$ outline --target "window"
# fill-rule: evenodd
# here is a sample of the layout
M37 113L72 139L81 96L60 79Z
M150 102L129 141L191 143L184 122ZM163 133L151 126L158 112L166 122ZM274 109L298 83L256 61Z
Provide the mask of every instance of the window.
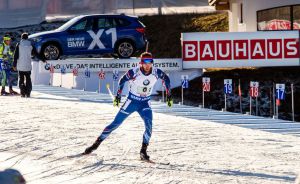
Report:
M71 27L71 30L78 31L82 30L86 30L88 21L86 20L88 19L84 20L78 23Z
M289 30L300 29L300 5L291 5L293 6L288 6L273 8L271 9L261 10L257 12L257 29L260 30Z
M98 21L98 28L101 29L106 28L110 28L111 26L110 21L109 23L108 19L104 18L99 18Z
M99 18L98 21L98 28L105 28L105 18Z
M118 23L116 22L116 18L108 18L107 21L109 21L111 25L111 27L118 27Z
M257 15L258 21L258 30L290 30L291 28L291 21L290 8L292 7L282 7L278 8L275 8L267 10L259 11Z
M115 20L117 24L118 27L125 27L131 24L130 23L130 22L124 19L120 18L116 18Z
M297 30L295 29L300 30L300 5L296 5L298 6L293 6L293 29L295 30Z

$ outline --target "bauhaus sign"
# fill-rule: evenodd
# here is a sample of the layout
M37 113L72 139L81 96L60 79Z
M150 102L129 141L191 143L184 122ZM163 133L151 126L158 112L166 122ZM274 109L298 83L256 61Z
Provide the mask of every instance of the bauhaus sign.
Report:
M299 66L299 31L270 31L268 32L250 32L228 33L182 33L182 48L183 68L199 68L214 67L226 67L269 66Z

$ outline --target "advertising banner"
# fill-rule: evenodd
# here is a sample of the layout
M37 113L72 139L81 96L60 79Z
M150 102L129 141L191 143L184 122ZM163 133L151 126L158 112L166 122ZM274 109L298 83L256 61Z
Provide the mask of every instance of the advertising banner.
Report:
M219 33L182 33L182 51L183 67L184 69L195 68L207 68L230 67L254 67L287 66L299 66L299 31L266 31L262 32L241 32Z
M97 72L102 69L106 71L107 72L113 72L114 70L118 70L119 72L126 71L127 71L132 68L140 66L139 65L140 59L114 59L110 58L100 59L96 58L94 59L69 59L63 60L47 61L48 64L52 64L54 68L54 73L59 73L61 69L61 68L65 67L66 74L67 73L71 73L74 68L77 67L79 73L83 73L85 68L88 67L91 72ZM182 69L182 59L180 58L178 59L154 59L154 66L163 70L164 71L181 71ZM49 71L48 71L50 67L45 65L44 63L40 62L40 64L39 71L43 73L49 73Z

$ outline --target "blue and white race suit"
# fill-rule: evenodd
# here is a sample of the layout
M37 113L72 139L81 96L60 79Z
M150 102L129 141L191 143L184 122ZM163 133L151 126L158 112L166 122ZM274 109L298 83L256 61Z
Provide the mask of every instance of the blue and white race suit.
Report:
M124 85L128 80L129 84L129 93L128 97L123 105L120 109L113 122L105 128L99 138L101 140L103 140L109 136L111 132L118 128L127 117L134 112L137 111L143 120L145 127L145 131L143 135L143 143L148 144L151 137L152 131L152 110L150 106L150 98L152 90L154 86L158 79L162 79L166 87L168 95L170 95L170 80L168 76L161 70L153 67L151 74L145 75L143 71L138 67L130 70L120 79L119 84L118 95L121 95Z

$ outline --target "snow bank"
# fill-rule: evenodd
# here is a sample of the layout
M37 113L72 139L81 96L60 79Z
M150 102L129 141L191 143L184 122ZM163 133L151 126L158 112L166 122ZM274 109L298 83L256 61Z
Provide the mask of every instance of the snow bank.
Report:
M39 183L189 183L220 183L224 184L243 183L259 184L294 183L296 176L299 172L300 156L300 138L295 136L272 133L202 120L197 120L159 113L154 113L154 125L153 134L149 148L149 154L156 164L141 163L138 158L144 129L143 123L138 114L133 114L100 146L95 155L80 157L73 156L81 152L92 143L107 124L111 122L118 110L106 101L96 103L87 101L80 101L76 98L70 98L51 95L44 93L33 92L32 98L8 97L0 97L1 113L2 117L0 121L0 171L9 168L15 168L21 172L29 184ZM153 108L163 105L153 101ZM59 95L60 90L48 88ZM103 96L104 101L110 98L107 96ZM72 95L72 89L68 93Z

